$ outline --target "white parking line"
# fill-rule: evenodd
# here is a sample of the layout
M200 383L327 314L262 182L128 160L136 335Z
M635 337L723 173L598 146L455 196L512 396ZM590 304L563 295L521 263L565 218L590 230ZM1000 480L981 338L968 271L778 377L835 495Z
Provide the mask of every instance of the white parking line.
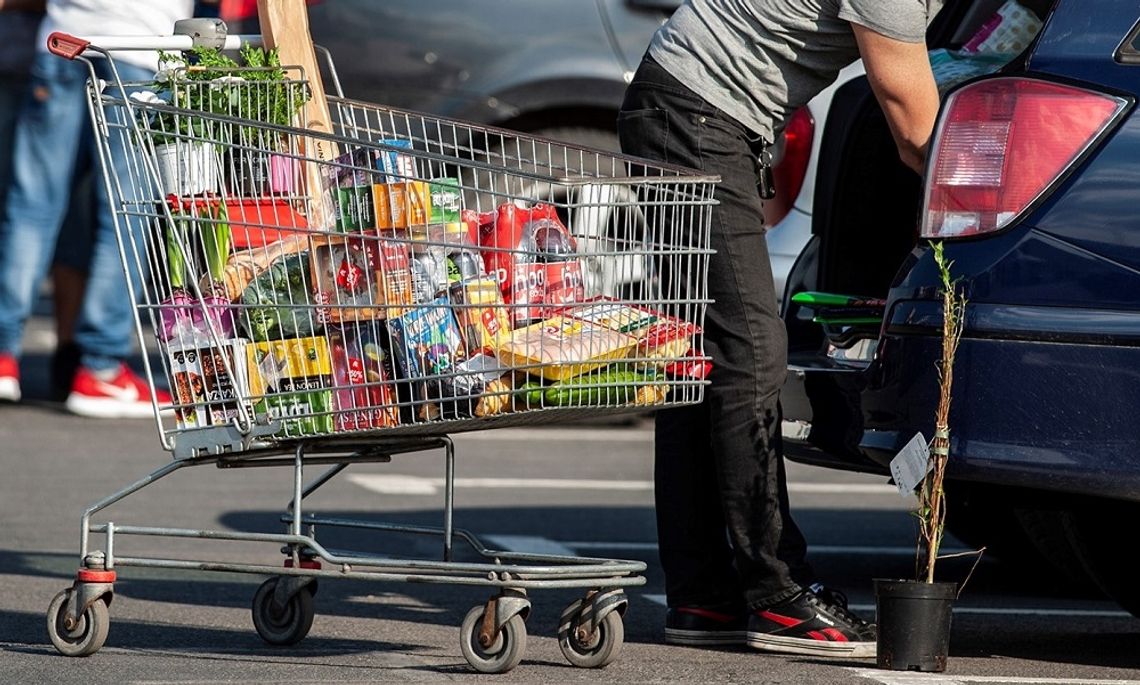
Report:
M650 492L654 489L653 482L649 480L571 479L537 478L456 478L454 482L456 488L475 489L527 489L641 491ZM434 495L442 490L445 479L395 474L349 474L349 481L380 494L407 495ZM801 494L841 494L898 495L894 487L884 484L850 483L788 483L789 492Z
M954 614L1005 616L1054 616L1103 618L1103 617L1132 619L1131 615L1124 611L1051 608L998 608L976 607L956 607L952 608ZM849 607L852 611L866 615L874 614L876 607L872 604L851 604ZM641 596L652 602L663 606L667 605L665 594L654 594L646 593ZM1117 682L1115 681L1095 681L1099 682ZM1008 681L999 680L1003 683Z
M1140 680L1102 679L1089 679L1021 677L992 675L953 675L922 673L896 672L868 669L849 669L858 677L875 681L884 685L954 685L970 683L976 683L1000 685L1018 685L1022 684L1045 685L1140 685Z

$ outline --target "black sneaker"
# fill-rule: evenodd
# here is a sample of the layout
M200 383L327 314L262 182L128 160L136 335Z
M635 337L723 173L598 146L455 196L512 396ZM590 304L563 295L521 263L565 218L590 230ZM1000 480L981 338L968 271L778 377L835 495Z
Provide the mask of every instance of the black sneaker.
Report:
M744 606L722 605L714 607L685 606L669 608L666 617L665 642L669 644L692 646L744 645L746 641L748 614Z
M858 658L874 658L876 654L876 627L851 613L847 608L846 598L840 593L814 586L777 605L756 611L749 617L747 631L747 644L757 649L774 652L821 656L836 656Z

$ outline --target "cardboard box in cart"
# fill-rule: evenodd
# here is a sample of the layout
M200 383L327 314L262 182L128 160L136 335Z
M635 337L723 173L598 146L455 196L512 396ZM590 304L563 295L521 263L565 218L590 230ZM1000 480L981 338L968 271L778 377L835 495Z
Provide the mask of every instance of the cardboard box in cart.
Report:
M289 436L327 434L333 432L332 367L329 345L324 336L250 343L246 348L251 394L255 400L255 411L282 421L282 432Z
M247 415L252 417L252 406L248 405L249 383L246 361L247 340L236 339L224 342L221 348L198 344L172 345L167 349L172 397L176 405L175 416L177 428L197 428L229 424L239 416L239 403L244 398L247 402ZM233 375L227 371L227 364Z

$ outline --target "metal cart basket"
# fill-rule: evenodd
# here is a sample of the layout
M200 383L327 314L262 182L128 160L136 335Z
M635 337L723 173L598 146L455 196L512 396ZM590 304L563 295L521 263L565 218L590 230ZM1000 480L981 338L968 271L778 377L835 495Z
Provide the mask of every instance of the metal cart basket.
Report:
M172 461L88 508L82 516L78 579L52 601L48 616L50 638L61 653L78 656L96 652L106 640L116 568L127 565L269 574L253 598L254 628L270 644L294 644L306 636L314 617L313 594L319 577L488 586L495 594L468 613L461 627L463 656L480 672L507 672L523 658L530 589L581 588L587 592L564 611L557 631L562 652L575 666L600 667L616 658L623 640L624 588L644 584L644 562L489 551L471 533L453 528L454 449L448 434L515 425L539 425L598 415L641 412L701 402L709 364L702 345L709 249L709 219L717 177L498 129L329 96L331 131L310 128L301 107L311 96L309 75L260 50L258 37L219 36L210 48L190 36L80 39L56 33L50 41L53 52L73 59L113 61L112 49L163 49L160 73L149 83L89 81L90 108L120 245L150 388L169 386L171 400L154 400L156 426ZM242 532L94 523L93 515L181 468L210 464L222 469L291 465L294 482L282 532ZM446 452L442 527L437 530L305 514L304 499L352 464L390 462L392 455L437 449ZM284 550L285 566L118 555L115 541L133 535L272 543ZM317 525L441 536L442 559L403 559L327 549L316 538ZM452 557L456 537L482 560L462 563ZM328 468L306 484L305 465ZM90 534L102 535L103 549L93 547ZM244 47L238 61L222 53Z

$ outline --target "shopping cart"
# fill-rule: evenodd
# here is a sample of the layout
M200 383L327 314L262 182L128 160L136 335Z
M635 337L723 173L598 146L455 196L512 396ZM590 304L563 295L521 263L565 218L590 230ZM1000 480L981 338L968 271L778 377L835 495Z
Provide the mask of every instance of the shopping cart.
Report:
M172 406L153 406L161 443L174 460L89 507L81 519L80 567L74 584L54 597L47 616L51 641L63 655L92 655L106 640L116 568L130 566L268 574L253 598L253 626L267 643L290 646L305 637L313 621L316 580L339 578L483 586L495 594L469 611L461 625L462 654L480 672L506 672L518 664L524 653L530 589L581 588L587 592L563 611L557 632L563 654L574 666L601 667L617 658L623 639L624 588L644 584L644 562L613 559L514 553L487 549L473 534L453 527L455 456L450 433L646 411L701 402L709 366L702 344L709 254L709 217L718 178L499 129L328 96L333 131L313 131L304 119L302 105L311 94L308 75L256 49L259 38L238 36L102 37L83 39L57 34L50 39L52 52L89 63L124 49L169 50L153 83L89 80L90 109L115 219L148 382L169 384ZM292 502L281 519L285 532L206 530L92 522L95 514L182 468L212 464L220 469L292 466ZM389 462L393 455L443 449L445 456L442 528L395 525L304 513L304 500L352 464ZM119 555L124 535L268 543L284 551L284 565ZM442 559L410 559L329 549L316 539L317 526L442 537ZM455 560L455 539L469 546L477 562ZM240 62L227 61L221 51L246 46ZM309 483L303 480L305 466L328 467ZM90 534L102 535L103 549L94 548Z

